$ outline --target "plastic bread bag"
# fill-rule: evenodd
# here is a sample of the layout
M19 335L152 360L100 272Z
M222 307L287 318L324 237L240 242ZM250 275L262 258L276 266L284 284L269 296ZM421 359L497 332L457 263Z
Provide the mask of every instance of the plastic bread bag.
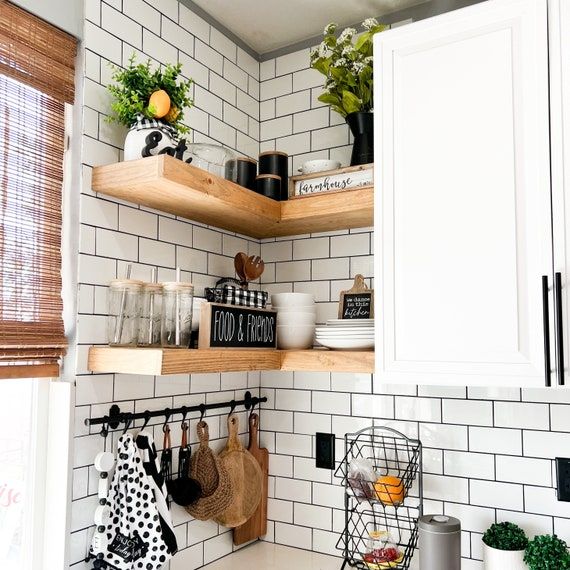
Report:
M349 463L348 478L348 484L354 496L359 500L370 500L376 497L374 486L377 476L374 465L370 459L362 458L355 458Z

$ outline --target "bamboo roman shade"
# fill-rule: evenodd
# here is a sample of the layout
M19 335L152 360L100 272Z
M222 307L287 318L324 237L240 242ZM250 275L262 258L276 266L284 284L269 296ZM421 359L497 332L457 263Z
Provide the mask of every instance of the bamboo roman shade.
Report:
M70 36L4 0L0 2L0 378L21 377L57 376L59 372L58 362L65 351L66 344L62 315L63 307L61 295L61 251L63 160L65 144L65 102L73 101L76 40Z
M74 66L76 51L76 39L6 0L0 0L0 73L21 81L60 101L72 103L74 95Z

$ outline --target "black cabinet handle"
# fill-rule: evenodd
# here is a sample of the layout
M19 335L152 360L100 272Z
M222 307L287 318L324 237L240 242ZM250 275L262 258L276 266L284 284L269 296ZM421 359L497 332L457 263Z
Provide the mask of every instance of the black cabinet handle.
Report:
M546 388L551 386L551 369L550 336L549 296L548 285L548 275L542 275L542 295L543 317L544 348L545 383Z
M556 320L556 332L557 350L558 384L562 386L565 384L564 373L564 352L563 329L563 319L562 296L562 281L560 272L555 272L555 290Z

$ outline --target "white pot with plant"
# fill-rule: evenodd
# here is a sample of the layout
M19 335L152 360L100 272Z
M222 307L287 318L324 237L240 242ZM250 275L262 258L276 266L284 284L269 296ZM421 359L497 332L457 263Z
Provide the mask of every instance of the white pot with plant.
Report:
M112 113L108 118L108 122L116 122L129 128L124 144L124 160L131 160L158 154L166 148L176 146L179 136L189 131L188 127L183 123L184 111L194 105L188 94L193 80L180 80L181 64L167 65L161 69L151 70L151 62L135 64L135 54L129 60L129 65L124 69L112 65L114 83L107 86L114 99L111 105Z
M520 527L513 523L508 522L494 523L489 527L483 536L483 555L485 570L528 570L524 561L525 549L528 543L528 539L525 533Z

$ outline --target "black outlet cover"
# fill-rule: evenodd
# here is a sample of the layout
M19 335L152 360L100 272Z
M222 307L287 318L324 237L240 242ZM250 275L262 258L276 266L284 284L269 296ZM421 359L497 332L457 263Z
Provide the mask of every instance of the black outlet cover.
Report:
M570 502L570 460L566 457L556 457L556 485L558 500L563 501Z
M319 468L333 470L335 467L335 434L331 434L316 432L316 467Z
M557 488L557 497L559 501L570 502L570 458L556 458Z

